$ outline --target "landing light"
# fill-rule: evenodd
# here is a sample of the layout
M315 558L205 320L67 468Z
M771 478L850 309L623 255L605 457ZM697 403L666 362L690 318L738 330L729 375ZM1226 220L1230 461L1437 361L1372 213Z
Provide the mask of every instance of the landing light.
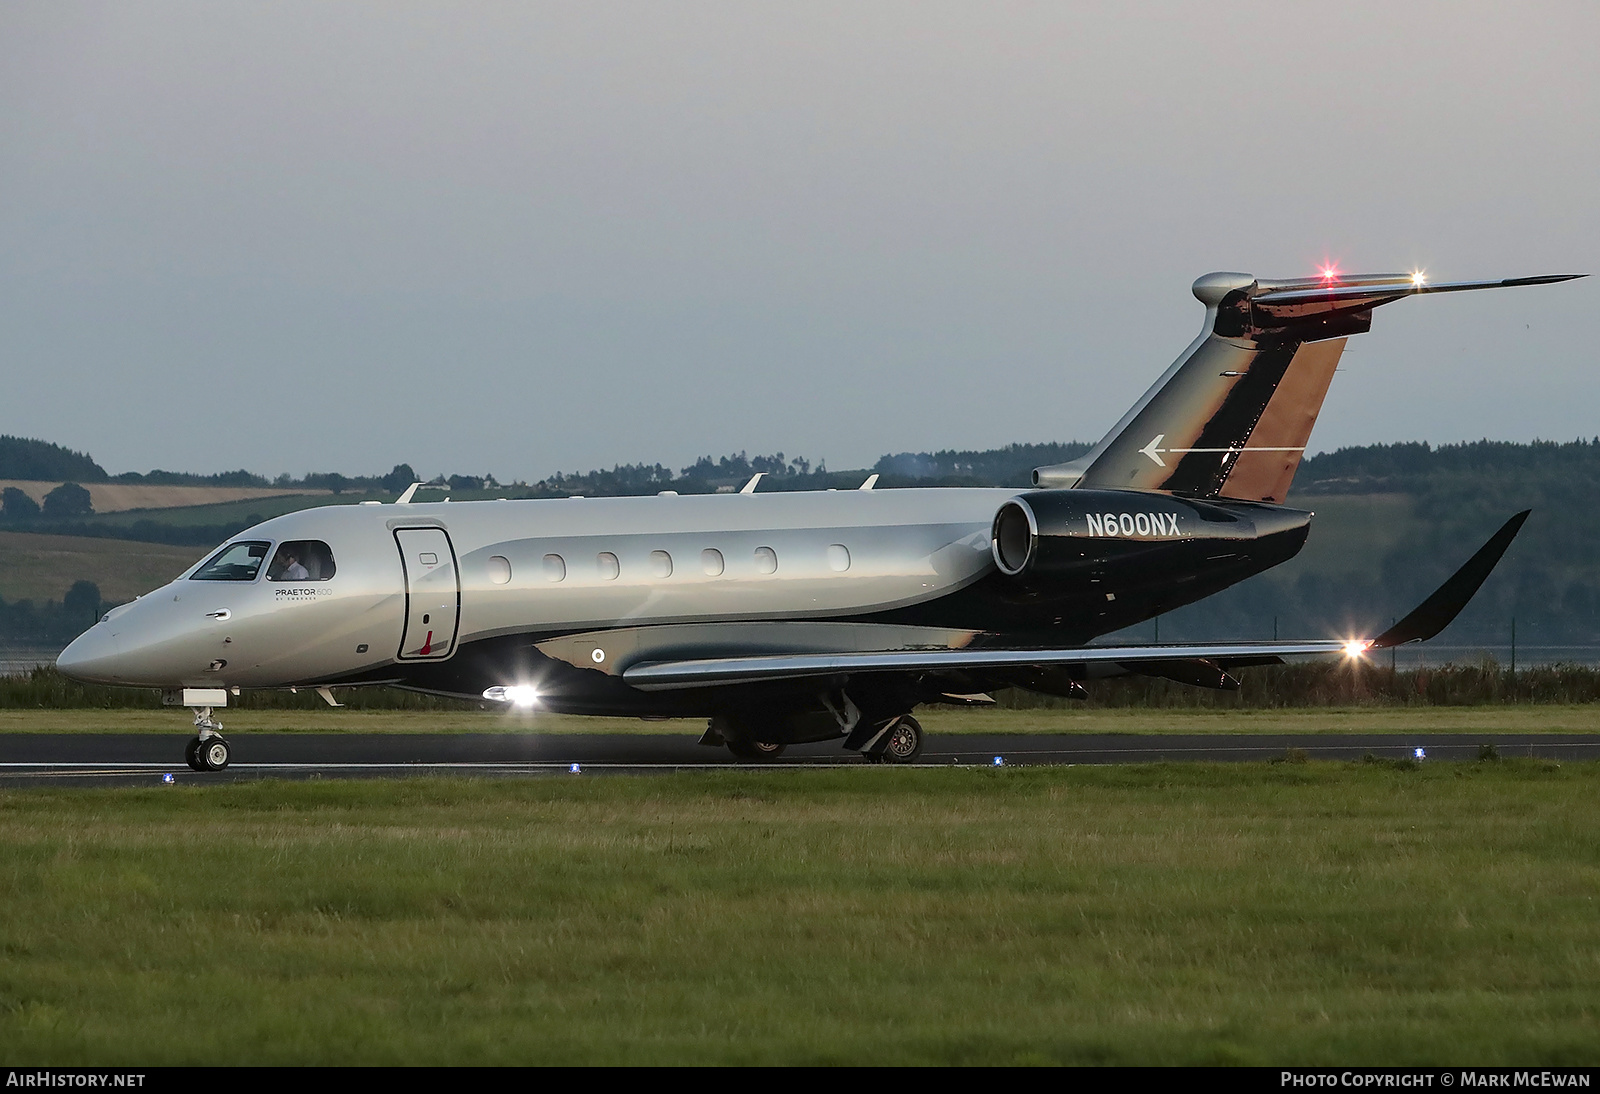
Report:
M536 687L529 685L517 685L513 686L497 686L486 689L482 694L484 699L493 702L507 702L516 707L526 709L536 705L538 698L538 692Z
M1370 640L1354 639L1346 642L1343 647L1344 654L1351 658L1358 658L1367 652L1371 644Z
M1426 282L1426 278L1425 271L1419 270L1412 272L1411 277L1412 284L1418 287L1422 287Z

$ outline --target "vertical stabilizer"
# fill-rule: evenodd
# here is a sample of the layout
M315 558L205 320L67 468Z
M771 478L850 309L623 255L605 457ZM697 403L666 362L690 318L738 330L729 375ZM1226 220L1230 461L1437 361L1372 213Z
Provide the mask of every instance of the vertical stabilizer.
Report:
M1090 453L1068 464L1036 469L1033 479L1038 486L1150 490L1190 496L1278 502L1285 499L1348 337L1369 330L1374 308L1411 295L1559 281L1574 275L1431 285L1419 275L1362 275L1269 281L1238 273L1211 273L1194 282L1193 293L1206 307L1205 327L1197 339Z

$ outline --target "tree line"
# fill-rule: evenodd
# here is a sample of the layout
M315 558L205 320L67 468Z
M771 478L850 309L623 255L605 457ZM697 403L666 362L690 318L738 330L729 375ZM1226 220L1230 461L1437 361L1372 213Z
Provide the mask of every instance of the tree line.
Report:
M1509 645L1513 626L1525 645L1600 645L1600 438L1523 444L1483 440L1453 445L1408 443L1347 448L1304 459L1288 503L1316 510L1319 496L1399 493L1408 499L1403 533L1392 547L1373 546L1363 569L1338 573L1317 571L1300 559L1160 619L1160 638L1171 641L1225 638L1315 637L1373 631L1421 601L1511 514L1531 507L1533 514L1499 569L1443 640L1456 644ZM434 485L461 495L524 497L640 495L669 490L693 494L735 489L757 471L764 474L761 490L854 488L870 470L830 471L824 460L741 452L720 457L704 456L679 469L656 463L553 475L532 484L501 484L491 476L435 476ZM871 469L882 476L877 488L948 485L1026 488L1032 467L1074 459L1090 446L1067 442L964 451L887 454ZM9 490L0 506L0 520L13 528L209 547L225 540L261 518L198 526L164 522L158 510L129 523L106 522L85 508L72 517L52 516L50 498L35 517L13 518ZM403 463L377 479L340 479L339 483L394 495L419 478ZM0 635L11 641L21 619L45 620L55 610L39 604L31 618L12 605L0 617ZM1344 530L1355 545L1388 541L1356 527ZM1313 521L1313 537L1338 533L1326 514ZM64 488L58 505L75 509L88 499ZM40 634L47 624L28 622L25 627Z

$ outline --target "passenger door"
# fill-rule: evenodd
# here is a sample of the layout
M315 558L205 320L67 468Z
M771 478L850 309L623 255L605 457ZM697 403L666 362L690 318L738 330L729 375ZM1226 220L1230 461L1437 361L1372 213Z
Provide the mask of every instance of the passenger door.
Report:
M406 618L398 655L403 661L442 660L452 655L456 641L460 610L460 587L457 563L448 534L443 528L403 528L393 531L401 557L406 587Z

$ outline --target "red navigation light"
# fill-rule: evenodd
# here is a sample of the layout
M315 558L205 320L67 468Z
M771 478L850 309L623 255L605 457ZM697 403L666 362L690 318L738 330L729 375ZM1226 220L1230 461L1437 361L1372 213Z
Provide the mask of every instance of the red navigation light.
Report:
M1330 282L1337 281L1340 275L1340 272L1335 264L1329 263L1320 268L1319 272L1323 280Z

